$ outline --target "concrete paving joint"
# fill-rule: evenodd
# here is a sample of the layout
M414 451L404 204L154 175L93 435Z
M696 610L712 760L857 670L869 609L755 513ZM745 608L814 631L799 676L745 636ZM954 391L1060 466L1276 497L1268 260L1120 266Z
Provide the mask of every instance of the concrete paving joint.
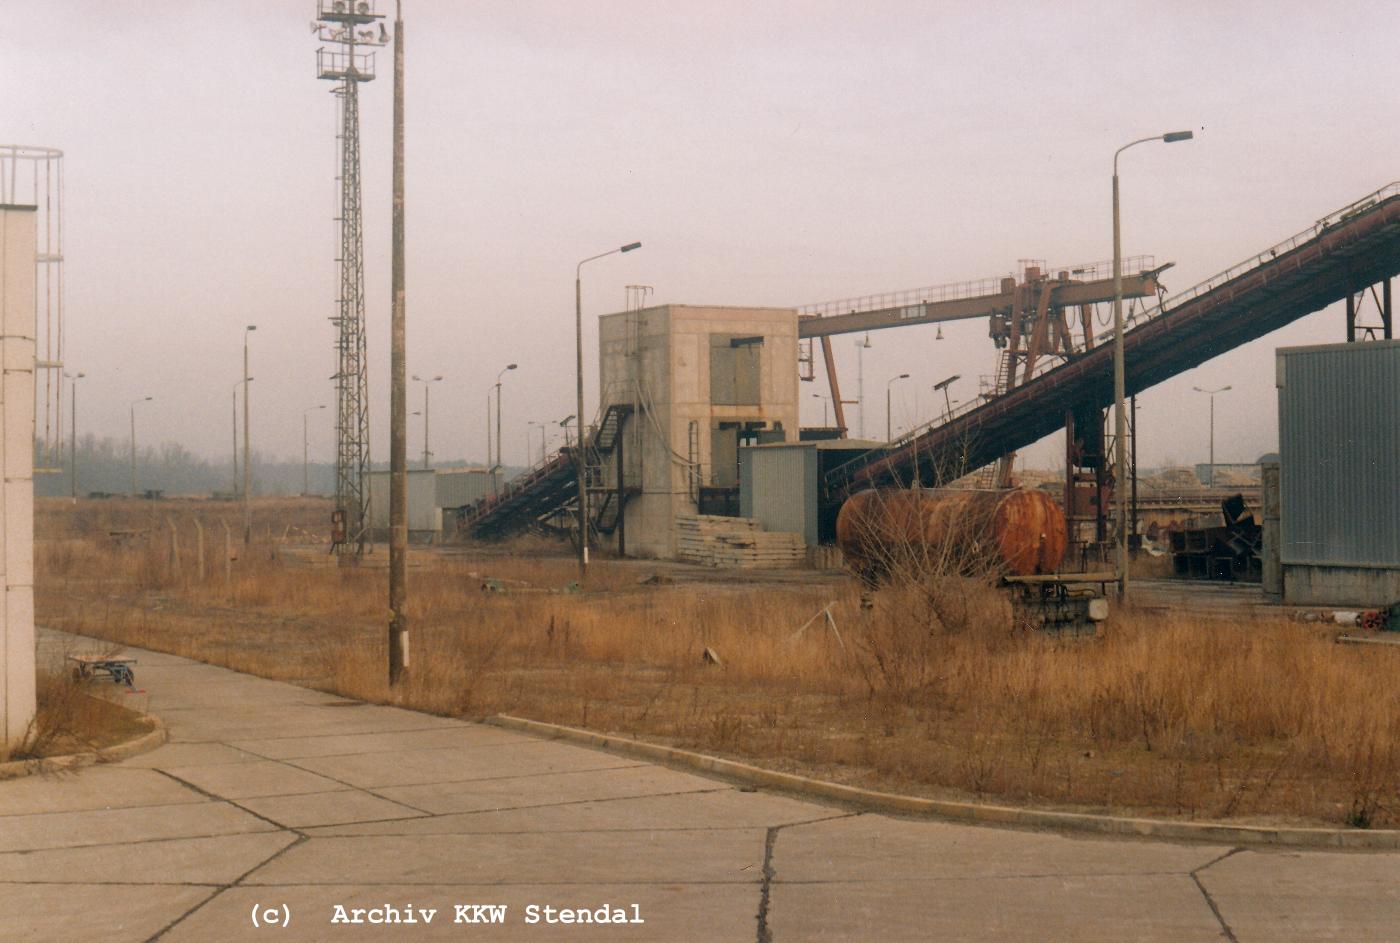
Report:
M643 741L505 715L495 715L484 722L553 739L559 739L720 776L727 779L810 798L839 802L872 811L921 816L987 825L1218 844L1276 846L1305 849L1400 850L1400 830L1373 830L1235 825L1211 822L1186 822L1055 811L990 804L944 800L882 792L815 779Z

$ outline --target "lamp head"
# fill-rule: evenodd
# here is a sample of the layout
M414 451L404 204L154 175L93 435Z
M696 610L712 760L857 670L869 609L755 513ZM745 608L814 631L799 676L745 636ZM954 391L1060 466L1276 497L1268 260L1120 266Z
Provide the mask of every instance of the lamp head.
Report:
M639 241L622 246L619 250L623 253L632 251L641 247L642 243Z
M897 376L896 379L905 379L910 377L910 374L904 373Z
M1193 132L1189 130L1183 131L1177 131L1164 134L1161 139L1164 143L1173 143L1181 141L1193 140Z
M257 325L246 325L245 331L251 332L257 330Z
M506 370L514 370L518 368L518 364L514 363L507 364Z

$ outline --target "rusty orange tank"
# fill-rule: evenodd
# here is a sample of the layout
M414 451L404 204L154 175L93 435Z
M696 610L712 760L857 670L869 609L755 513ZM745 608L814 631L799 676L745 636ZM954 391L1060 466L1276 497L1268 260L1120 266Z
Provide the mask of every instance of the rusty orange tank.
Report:
M890 568L915 557L945 571L997 570L1013 576L1055 573L1063 560L1067 541L1065 515L1045 492L1033 490L882 489L856 493L841 507L836 524L836 537L848 567L868 583L877 583Z

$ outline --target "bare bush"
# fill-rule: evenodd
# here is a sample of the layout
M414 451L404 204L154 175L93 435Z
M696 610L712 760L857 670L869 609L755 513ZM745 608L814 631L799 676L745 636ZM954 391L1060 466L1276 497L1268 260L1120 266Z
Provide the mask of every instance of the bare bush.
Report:
M171 652L368 699L469 717L501 712L741 754L765 763L889 789L1005 797L1036 802L1180 815L1317 821L1383 827L1400 823L1400 691L1394 683L1400 655L1382 647L1338 647L1325 629L1280 620L1210 623L1187 615L1117 612L1097 638L1072 641L1013 631L989 574L970 574L958 548L920 556L876 594L872 611L860 611L857 585L741 584L732 580L639 586L637 566L599 560L587 594L567 592L576 565L569 558L411 554L411 665L408 686L390 693L384 678L386 572L372 560L357 568L334 567L320 549L240 559L232 581L191 579L144 589L144 552L134 540L111 540L107 525L140 529L135 516L98 524L40 516L42 534L36 596L44 625ZM829 607L841 637L812 617ZM482 591L486 577L508 580L504 593ZM721 656L722 670L701 661L705 647Z

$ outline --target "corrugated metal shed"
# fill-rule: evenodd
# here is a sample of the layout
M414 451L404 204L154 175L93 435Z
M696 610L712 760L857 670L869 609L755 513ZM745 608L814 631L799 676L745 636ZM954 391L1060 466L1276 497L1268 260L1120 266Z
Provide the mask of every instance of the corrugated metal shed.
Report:
M818 545L818 475L817 452L812 443L784 443L741 449L740 514L758 521L766 531L802 534L808 547Z
M1400 427L1400 340L1284 348L1277 352L1281 468L1280 559L1285 569L1285 599L1291 602L1378 604L1394 600L1366 598L1368 594L1400 591Z
M436 472L431 469L408 469L407 474L407 521L409 533L421 536L438 532L441 526L441 514L435 502L435 492ZM388 533L389 471L373 471L368 474L370 488L369 525L374 539L380 539Z
M486 468L442 468L436 470L435 495L435 505L440 508L456 508L474 503L492 492L493 475Z

